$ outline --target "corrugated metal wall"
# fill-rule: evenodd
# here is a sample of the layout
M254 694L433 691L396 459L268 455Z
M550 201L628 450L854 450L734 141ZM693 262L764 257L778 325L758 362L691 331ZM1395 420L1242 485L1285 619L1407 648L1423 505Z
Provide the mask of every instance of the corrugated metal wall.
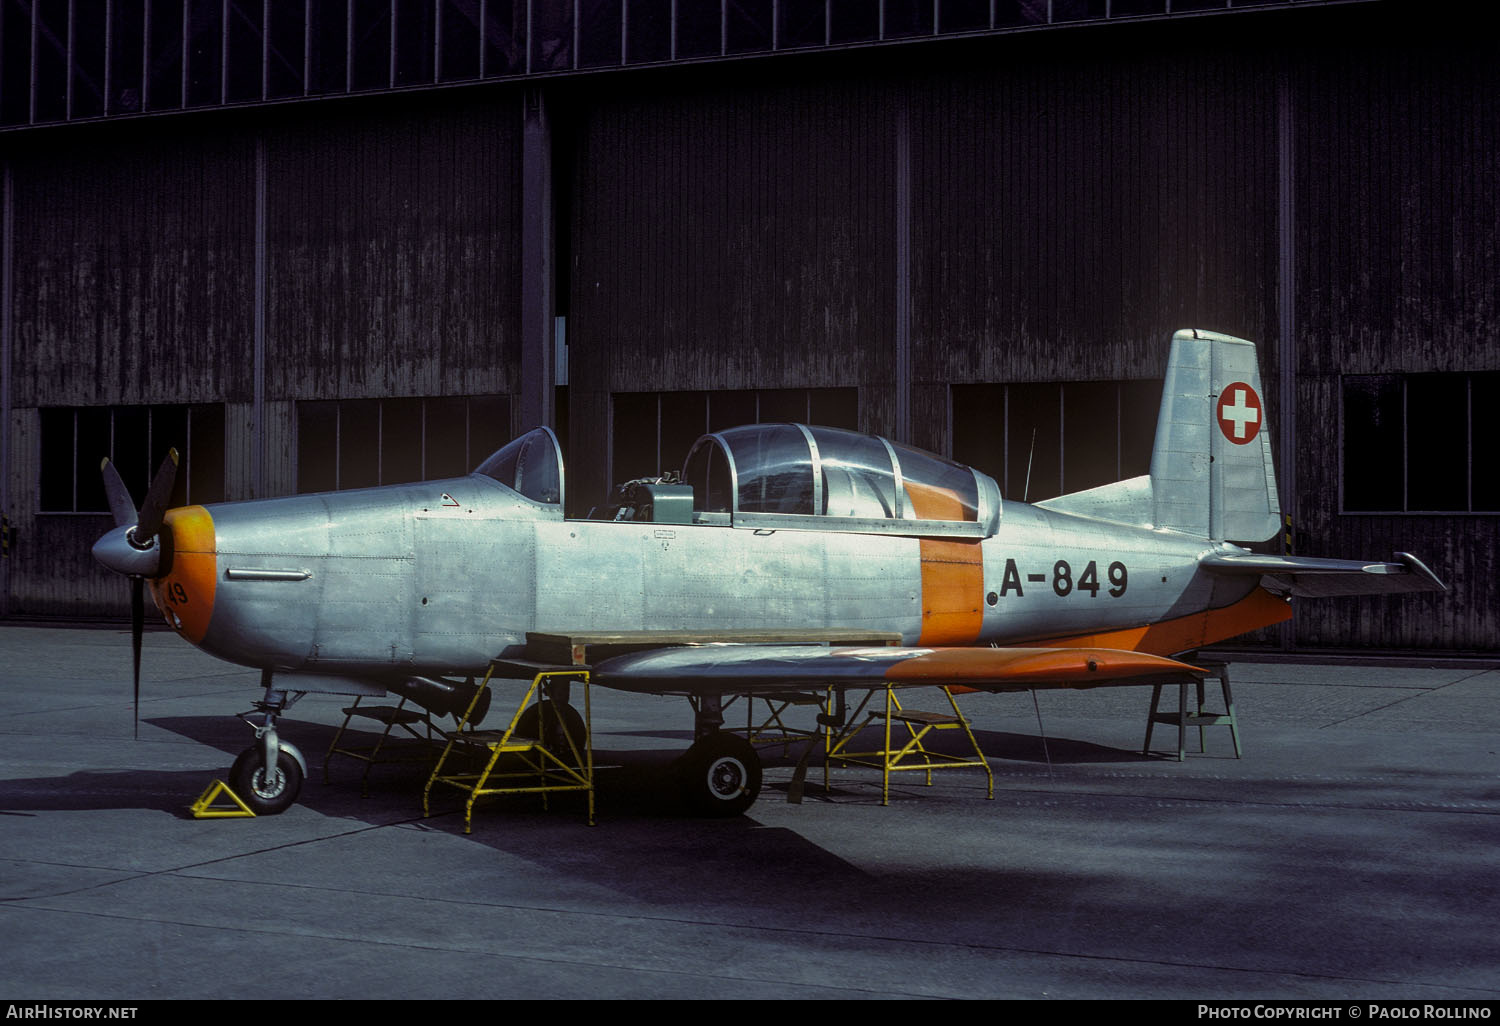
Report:
M1298 64L1296 79L1297 318L1299 455L1296 533L1299 550L1346 557L1387 556L1394 547L1416 553L1451 586L1446 595L1304 604L1296 616L1297 642L1309 646L1495 649L1500 647L1500 516L1473 514L1339 515L1340 456L1337 450L1342 374L1500 370L1500 107L1500 69L1491 56L1460 45L1428 48L1332 48ZM1494 474L1495 453L1475 451L1475 473ZM1399 455L1393 453L1389 473L1401 474Z

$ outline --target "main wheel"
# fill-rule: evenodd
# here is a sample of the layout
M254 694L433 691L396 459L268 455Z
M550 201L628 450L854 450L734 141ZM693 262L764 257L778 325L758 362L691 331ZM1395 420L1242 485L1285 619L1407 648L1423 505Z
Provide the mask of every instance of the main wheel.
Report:
M744 814L757 799L762 781L762 769L759 757L752 745L738 734L716 732L696 741L678 764L678 777L685 803L695 814L711 817L730 817Z
M269 777L265 772L263 746L257 744L248 748L239 755L231 768L229 782L231 788L256 815L278 814L291 806L296 800L303 782L303 773L298 761L285 750L279 750L276 769Z
M517 725L516 732L519 736L540 740L552 752L560 758L567 758L574 749L582 756L586 739L586 729L581 715L570 705L565 702L548 701L545 719L541 715L541 702L535 703L524 710ZM541 736L543 722L547 737ZM572 748L568 747L570 738L572 742Z

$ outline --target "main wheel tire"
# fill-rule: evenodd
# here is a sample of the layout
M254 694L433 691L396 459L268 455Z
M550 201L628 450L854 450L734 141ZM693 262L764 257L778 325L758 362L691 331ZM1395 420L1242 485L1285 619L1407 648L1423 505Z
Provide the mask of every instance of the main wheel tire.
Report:
M684 801L689 810L698 815L717 818L738 816L746 812L757 799L762 783L761 761L753 746L738 734L716 732L701 739L692 746L678 764L677 773Z
M239 755L231 768L229 786L252 811L259 815L279 814L296 802L303 782L303 773L298 760L284 750L278 750L276 771L268 780L264 768L264 747L258 744L248 748Z
M565 759L571 755L574 748L582 756L586 739L586 729L581 715L569 703L548 701L544 721L541 712L541 702L535 703L524 710L517 725L516 732L519 736L540 740L553 754ZM547 737L541 737L542 722L545 726ZM569 738L573 742L570 749Z

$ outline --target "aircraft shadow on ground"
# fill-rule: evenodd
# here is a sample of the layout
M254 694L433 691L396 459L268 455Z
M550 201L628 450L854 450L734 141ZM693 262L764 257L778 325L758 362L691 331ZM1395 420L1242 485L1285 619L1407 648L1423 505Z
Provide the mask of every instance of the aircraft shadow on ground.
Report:
M58 777L8 781L0 789L0 813L21 814L33 811L139 808L188 816L190 802L216 778L225 779L234 757L254 740L244 727L216 716L156 718L146 723L226 754L221 770L81 770ZM613 818L684 818L691 815L672 775L673 765L692 739L689 731L626 731L599 737L604 747L596 747L596 807ZM391 804L405 801L418 816L429 763L396 759L373 766L368 776L368 798L361 798L363 762L338 755L331 760L325 787L323 766L335 728L320 723L296 722L282 734L301 749L309 768L299 802L326 814L362 816L379 807L383 819L400 810ZM1154 761L1159 758L1068 738L1048 738L1005 732L977 731L976 738L988 758L1026 763L1097 764ZM878 771L835 765L825 788L822 750L815 750L808 761L804 794L807 801L879 802ZM791 786L787 775L802 757L809 742L797 739L786 745L769 743L760 749L767 775L762 800L782 800ZM660 749L613 749L607 743L610 736L625 738L658 737L671 745ZM463 808L460 793L438 787L431 798L434 815ZM539 808L535 796L485 798L488 807ZM929 744L932 751L962 753L965 741L951 731ZM344 745L370 747L378 739L375 733L349 730ZM390 741L389 755L411 756L417 741ZM550 799L557 808L581 807L582 797L564 794ZM860 749L878 741L878 731L866 730L852 747Z

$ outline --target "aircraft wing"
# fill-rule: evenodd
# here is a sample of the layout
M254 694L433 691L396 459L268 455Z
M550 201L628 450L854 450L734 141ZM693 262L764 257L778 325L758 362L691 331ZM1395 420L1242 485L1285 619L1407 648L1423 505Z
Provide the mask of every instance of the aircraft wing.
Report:
M1441 581L1418 559L1410 554L1397 552L1394 563L1253 554L1212 554L1199 561L1202 568L1216 574L1261 576L1265 587L1274 592L1301 597L1318 597L1447 590Z
M661 694L695 694L705 692L770 693L798 688L956 685L970 690L1013 691L1040 688L1078 688L1202 679L1204 671L1173 659L1137 652L1102 648L1013 648L827 647L808 645L706 644L639 652L607 659L593 667L593 682L620 690Z

